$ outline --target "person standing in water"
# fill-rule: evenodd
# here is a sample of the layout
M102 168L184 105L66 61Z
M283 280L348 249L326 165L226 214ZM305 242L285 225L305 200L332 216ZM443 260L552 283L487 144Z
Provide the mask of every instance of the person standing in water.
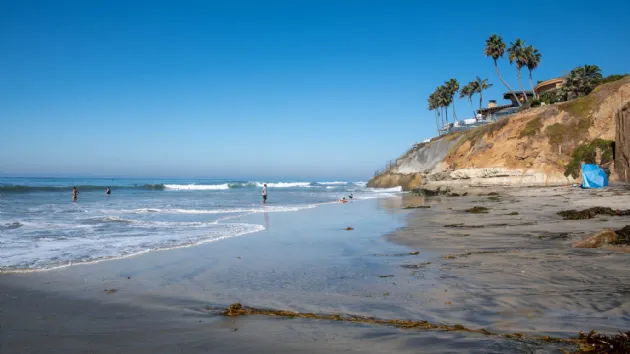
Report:
M110 195L111 194L111 190L110 187L107 187L106 191L106 195Z
M78 195L79 193L76 187L76 186L73 187L72 196L72 201L75 202L77 201Z
M267 197L267 184L264 184L262 189L262 193L263 203L266 203Z

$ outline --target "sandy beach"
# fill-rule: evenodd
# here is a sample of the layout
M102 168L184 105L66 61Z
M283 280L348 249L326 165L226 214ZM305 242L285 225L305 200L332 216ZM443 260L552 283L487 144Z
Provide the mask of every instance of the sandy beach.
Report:
M630 254L612 248L574 249L572 243L604 228L618 229L630 223L629 217L599 216L590 220L568 221L555 214L559 211L599 206L619 208L630 205L630 190L615 187L600 191L563 188L497 190L498 196L487 196L488 190L470 190L466 197L422 197L407 193L398 197L329 205L293 213L245 215L234 222L256 222L265 225L265 231L197 246L149 253L123 259L74 266L48 271L0 275L0 353L236 353L249 351L274 353L297 352L320 353L349 351L368 352L491 352L558 352L564 345L525 339L517 340L462 331L418 330L371 324L262 316L224 317L220 311L235 302L258 308L391 319L423 320L442 325L460 325L472 329L484 328L496 332L567 338L592 329L607 332L626 330L630 325L629 273L625 266ZM486 214L474 214L463 211L477 205L489 208ZM431 208L404 209L424 204Z

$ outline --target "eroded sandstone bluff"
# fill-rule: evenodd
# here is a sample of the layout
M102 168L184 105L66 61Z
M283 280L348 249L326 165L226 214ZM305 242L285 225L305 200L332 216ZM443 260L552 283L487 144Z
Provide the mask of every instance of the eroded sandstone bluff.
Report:
M562 103L529 109L479 128L458 132L435 138L429 142L416 145L399 158L394 166L375 176L368 182L368 186L383 188L402 186L405 191L420 188L432 189L474 186L552 186L565 185L581 182L563 174L573 152L577 146L589 143L597 138L615 140L615 113L630 100L630 77L617 81L599 86L586 97Z

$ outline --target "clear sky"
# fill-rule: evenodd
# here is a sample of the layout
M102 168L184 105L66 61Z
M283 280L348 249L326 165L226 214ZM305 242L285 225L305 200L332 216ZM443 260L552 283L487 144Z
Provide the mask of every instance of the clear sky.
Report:
M435 136L435 122L425 100L437 85L454 76L462 86L479 74L495 85L483 97L498 99L504 90L497 78L491 60L482 54L486 38L496 31L508 43L520 37L543 53L540 67L534 74L534 81L560 76L579 64L598 64L605 74L630 72L630 1L548 1L544 2L311 0L269 1L52 1L0 0L0 176L97 176L343 179L365 180L388 160L398 156L414 143ZM517 88L516 71L505 59L499 63L501 72L513 88ZM461 119L473 114L467 100L461 100L455 105Z

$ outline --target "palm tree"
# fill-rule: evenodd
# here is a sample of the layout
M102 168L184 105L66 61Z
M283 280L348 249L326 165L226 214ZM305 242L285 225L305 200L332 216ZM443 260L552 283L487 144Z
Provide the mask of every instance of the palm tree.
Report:
M477 76L475 82L475 92L479 94L479 108L481 111L482 105L482 92L486 90L493 86L493 84L489 84L487 83L488 79L487 78L482 80L479 76Z
M527 101L527 96L523 88L520 73L521 68L527 64L525 53L525 41L517 38L515 42L511 43L509 48L506 50L509 54L508 58L511 65L513 62L516 64L517 76L518 81L525 101Z
M570 73L566 78L565 84L561 87L560 92L562 95L564 100L573 99L571 98L587 95L598 85L602 78L601 69L595 65L585 65L582 67L577 67L570 72Z
M498 59L503 57L505 50L505 45L502 40L502 37L497 35L498 34L494 34L486 41L486 45L484 49L484 53L486 57L492 57L494 63L495 69L500 80L512 94L517 102L519 106L522 106L516 95L502 78L499 71L497 63Z
M436 97L436 92L433 92L428 98L428 109L432 111L434 111L436 122L436 127L439 135L440 127L439 120L438 103Z
M473 118L474 117L476 116L474 108L472 101L472 97L476 92L476 87L475 89L476 81L472 81L466 85L461 89L459 97L461 99L465 97L467 97L471 106L473 114Z
M542 54L536 49L531 45L527 47L526 46L525 50L526 65L529 71L529 75L530 85L535 98L539 98L534 89L532 77L532 72L538 67L541 60Z
M437 103L440 108L442 115L442 126L448 124L448 106L450 105L449 98L450 96L448 92L446 87L443 85L438 87L436 91L436 95Z
M453 78L452 77L449 81L445 82L445 86L450 97L449 102L452 103L453 115L454 120L456 121L458 120L456 114L455 109L454 98L457 93L459 90L460 86L457 80Z

